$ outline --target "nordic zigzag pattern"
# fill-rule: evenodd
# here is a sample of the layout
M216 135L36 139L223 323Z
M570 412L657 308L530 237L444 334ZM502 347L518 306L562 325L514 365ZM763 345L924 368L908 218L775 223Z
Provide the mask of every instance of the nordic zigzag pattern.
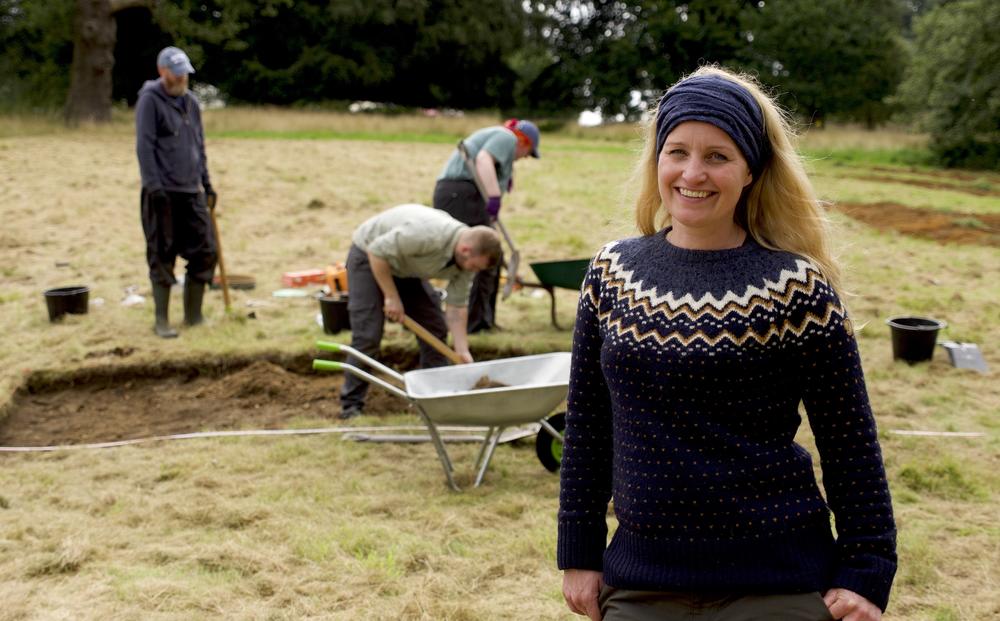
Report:
M712 348L728 342L739 348L753 341L763 346L774 339L781 340L790 335L800 336L812 326L821 330L834 321L846 321L844 310L835 296L830 295L827 283L814 264L802 258L795 259L793 269L781 269L775 280L764 279L763 286L748 285L743 292L728 291L719 298L707 292L697 299L688 292L677 297L672 290L659 294L655 286L647 286L624 262L612 243L603 248L594 259L593 269L599 273L599 279L585 282L582 294L590 299L604 328L620 337L628 337L637 342L653 341L662 346L671 343L687 348L698 342ZM784 311L795 306L797 302L816 306L778 321L776 314L789 314ZM601 291L613 300L600 304ZM669 332L662 333L663 326L673 326Z

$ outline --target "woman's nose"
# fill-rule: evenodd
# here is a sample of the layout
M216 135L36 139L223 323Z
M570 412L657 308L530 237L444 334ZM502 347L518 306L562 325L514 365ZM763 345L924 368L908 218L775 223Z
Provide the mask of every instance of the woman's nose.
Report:
M689 158L685 163L683 174L683 178L687 181L703 181L707 173L704 162L697 158Z

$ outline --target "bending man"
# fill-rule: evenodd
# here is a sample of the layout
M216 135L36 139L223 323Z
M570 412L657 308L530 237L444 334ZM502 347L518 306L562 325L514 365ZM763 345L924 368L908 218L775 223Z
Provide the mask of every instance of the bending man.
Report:
M406 204L392 208L365 221L354 232L347 260L349 298L348 305L352 334L351 346L369 356L378 357L385 319L400 321L404 313L443 341L451 331L455 351L467 362L472 362L467 336L467 303L474 273L497 266L501 255L500 241L496 231L486 226L468 227L441 211L415 204ZM340 396L342 420L362 414L368 383L347 374ZM418 340L421 369L448 364L446 358L423 342ZM429 278L447 280L446 311L442 312L439 296L428 282ZM348 357L348 364L360 364Z

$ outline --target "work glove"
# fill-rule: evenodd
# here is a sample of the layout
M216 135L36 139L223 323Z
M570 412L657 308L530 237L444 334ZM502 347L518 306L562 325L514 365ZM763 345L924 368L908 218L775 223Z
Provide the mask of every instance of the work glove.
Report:
M166 208L169 204L169 199L167 193L162 188L151 191L147 193L147 198L149 206L154 210L161 210Z
M212 186L208 185L204 187L205 193L206 206L211 210L215 209L217 201L217 194L212 187Z
M492 196L488 198L486 205L486 210L489 215L491 219L497 219L499 211L501 207L501 196Z

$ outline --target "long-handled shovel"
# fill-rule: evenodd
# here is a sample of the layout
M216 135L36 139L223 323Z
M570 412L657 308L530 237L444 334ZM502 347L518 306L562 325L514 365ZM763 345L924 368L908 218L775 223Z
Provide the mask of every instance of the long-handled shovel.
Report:
M219 269L225 307L227 314L231 309L231 305L222 247L220 234L215 213L215 208L217 199L213 196L208 196L206 201L212 203L208 205L215 237Z
M510 255L507 266L507 278L501 296L504 300L509 297L517 280L517 272L520 261L520 255L514 244L510 235L498 216L496 220L496 224L510 249ZM488 195L465 145L463 139L458 142L457 148L484 202L488 200Z
M431 346L437 351L449 359L452 363L460 365L464 364L464 360L451 348L421 325L411 318L404 314L402 318L402 322L405 327L415 334L423 341Z

